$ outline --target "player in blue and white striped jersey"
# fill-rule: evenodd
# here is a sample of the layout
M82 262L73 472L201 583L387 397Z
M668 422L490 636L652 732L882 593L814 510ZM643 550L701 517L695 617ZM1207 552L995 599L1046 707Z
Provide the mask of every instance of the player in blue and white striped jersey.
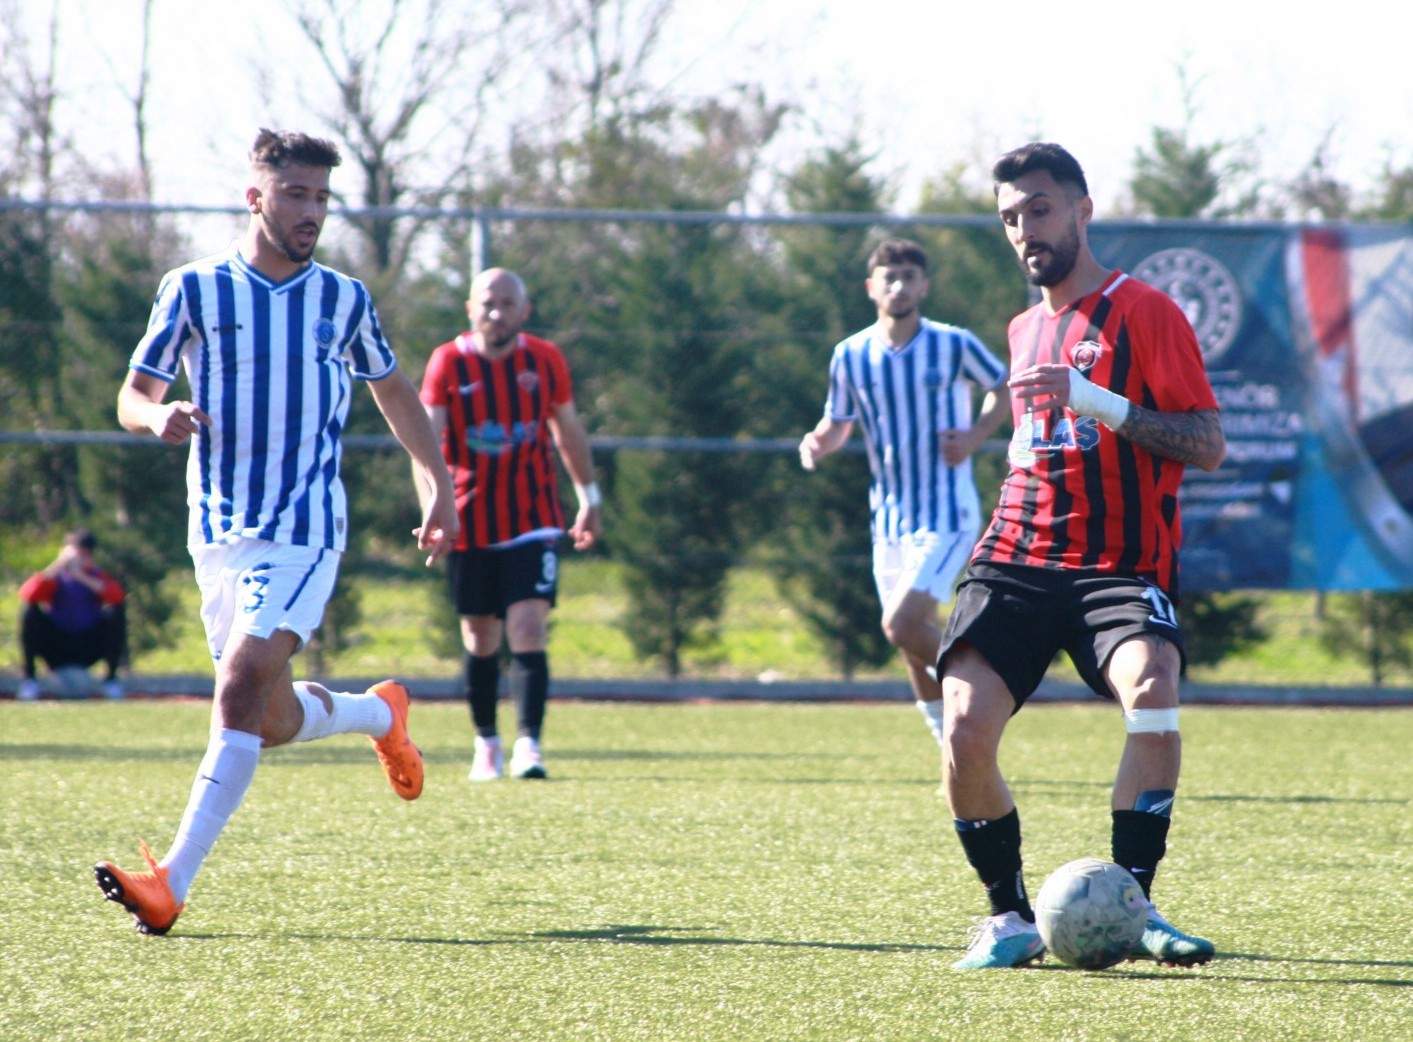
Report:
M214 421L197 427L188 460L189 546L201 546L234 536L343 551L347 537L346 498L339 475L340 437L349 412L353 379L377 381L392 373L397 363L379 328L370 296L362 283L311 260L285 280L270 279L242 255L239 243L225 251L175 269L163 279L147 332L132 358L131 369L170 384L184 368L193 402Z
M931 668L940 645L939 606L951 601L953 586L975 544L982 522L971 463L972 453L997 430L1008 414L1007 368L970 331L924 318L920 308L929 288L927 252L914 241L899 239L883 241L869 257L866 288L877 309L877 322L836 345L831 361L829 390L822 419L800 442L801 463L812 471L819 459L842 448L856 424L861 425L872 476L870 496L874 575L883 609L882 624L887 637L901 651L916 700L935 738L941 743L941 690ZM973 416L977 392L984 394L980 410Z
M339 475L342 435L354 380L367 382L389 427L412 457L422 522L415 535L429 566L453 546L459 525L450 476L416 390L399 369L363 284L311 259L328 209L331 171L341 160L333 144L301 133L261 131L252 150L247 233L226 251L176 269L163 279L146 333L135 350L117 403L120 424L176 445L188 444L188 541L202 598L201 614L216 671L210 739L174 842L159 863L142 845L147 871L126 871L101 861L94 871L103 894L133 913L142 932L165 934L182 911L192 880L252 782L262 748L345 733L367 734L395 792L410 801L422 792L423 760L407 734L407 691L391 680L362 693L334 693L318 684L293 682L290 660L321 621L348 537L347 501ZM167 392L184 372L191 398L167 402Z

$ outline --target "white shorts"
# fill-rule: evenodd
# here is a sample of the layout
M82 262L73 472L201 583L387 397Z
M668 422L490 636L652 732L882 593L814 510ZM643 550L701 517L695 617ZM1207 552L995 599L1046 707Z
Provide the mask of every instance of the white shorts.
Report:
M335 584L341 553L318 547L295 546L260 540L240 538L191 548L197 582L201 595L201 616L213 660L217 660L234 633L267 638L279 629L294 632L302 646L320 623Z
M916 532L899 543L875 543L873 547L873 570L880 601L885 609L911 589L926 593L940 604L947 604L952 600L955 583L968 561L977 537L975 529L954 533Z

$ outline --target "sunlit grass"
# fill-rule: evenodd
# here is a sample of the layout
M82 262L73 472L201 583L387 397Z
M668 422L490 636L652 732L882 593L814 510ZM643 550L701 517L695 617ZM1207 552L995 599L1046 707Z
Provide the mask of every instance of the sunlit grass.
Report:
M1184 713L1185 771L1168 854L1154 893L1172 920L1217 942L1218 960L1195 972L1132 963L1098 974L1065 969L1050 961L1033 970L962 974L949 970L984 902L936 793L936 748L909 705L637 704L555 703L545 732L550 782L465 783L471 737L462 706L417 701L410 722L429 764L425 794L409 805L389 792L365 739L351 736L266 752L249 795L211 855L172 934L146 939L92 884L94 859L134 862L139 835L161 852L172 836L205 741L208 706L196 700L0 704L0 1037L9 1042L328 1042L476 1042L499 1039L730 1042L989 1042L1001 1038L1090 1042L1258 1039L1280 1042L1399 1042L1410 1038L1407 881L1412 875L1413 714L1406 710L1188 708ZM1022 812L1031 887L1062 861L1107 852L1109 780L1123 732L1109 706L1032 705L1012 722L1003 760Z
M356 561L347 563L341 582L357 584L362 616L347 647L325 652L321 671L326 675L364 676L453 677L460 670L454 619L449 608L441 569L360 575ZM684 676L691 679L841 680L822 642L778 593L768 572L744 567L731 573L717 645L688 649L683 658ZM664 676L660 663L637 658L621 623L626 603L621 570L614 562L568 555L563 559L559 605L552 616L552 665L556 677L645 679ZM1262 592L1261 622L1270 630L1270 640L1212 666L1193 667L1190 680L1203 684L1332 686L1367 685L1367 669L1354 657L1336 658L1319 642L1315 596L1301 592ZM197 613L197 595L189 573L176 573L167 578L183 605L168 627L169 645L134 656L133 672L151 675L209 673L210 665ZM858 679L902 679L901 667L891 662L878 669L860 671ZM0 655L17 664L18 652L13 631L0 629ZM1056 679L1074 680L1073 670L1062 660L1051 673ZM1413 683L1407 672L1392 672L1389 683ZM14 585L1 592L13 599Z

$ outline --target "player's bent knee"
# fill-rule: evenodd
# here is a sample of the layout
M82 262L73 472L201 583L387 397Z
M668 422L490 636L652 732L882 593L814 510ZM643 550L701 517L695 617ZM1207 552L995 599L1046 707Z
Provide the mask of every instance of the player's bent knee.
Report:
M944 714L943 729L943 747L950 761L963 773L995 764L998 759L1001 733L985 721L974 718L966 714L948 711Z

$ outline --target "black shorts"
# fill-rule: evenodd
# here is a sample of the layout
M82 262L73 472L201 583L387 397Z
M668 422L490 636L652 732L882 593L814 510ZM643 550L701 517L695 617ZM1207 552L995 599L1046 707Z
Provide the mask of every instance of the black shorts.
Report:
M968 568L959 586L940 649L938 674L948 652L960 643L974 646L1005 682L1019 708L1039 686L1058 651L1065 650L1089 688L1111 700L1115 696L1101 672L1115 649L1128 638L1151 634L1171 642L1186 656L1174 606L1161 588L1141 578L1087 570L1055 569L974 561Z
M450 553L448 560L448 576L452 602L459 616L493 616L504 618L509 606L522 600L543 599L555 606L557 595L559 537L531 540L500 548L476 548Z

